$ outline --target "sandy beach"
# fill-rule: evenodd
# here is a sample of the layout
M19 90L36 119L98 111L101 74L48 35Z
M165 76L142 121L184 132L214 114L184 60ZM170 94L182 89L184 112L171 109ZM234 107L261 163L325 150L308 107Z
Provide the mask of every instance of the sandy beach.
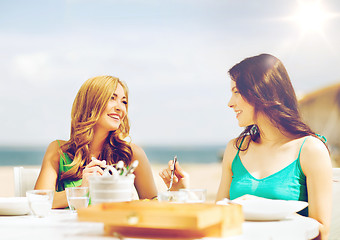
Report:
M7 167L0 167L0 189L1 189L0 193L0 197L13 197L14 195L14 178L13 167L9 167L5 166Z

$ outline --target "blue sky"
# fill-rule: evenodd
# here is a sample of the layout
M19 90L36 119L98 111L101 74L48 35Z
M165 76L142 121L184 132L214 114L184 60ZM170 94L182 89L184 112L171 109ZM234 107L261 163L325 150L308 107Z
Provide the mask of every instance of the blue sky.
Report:
M336 0L319 1L324 11L332 14L319 31L302 29L298 21L292 18L303 1L291 0L231 0L161 1L121 0L25 1L2 1L0 3L0 69L1 73L0 104L0 145L46 145L55 139L65 139L69 138L71 104L81 84L90 77L107 74L117 76L128 84L130 92L130 104L131 136L133 141L142 145L160 145L225 144L240 132L234 113L226 106L230 95L228 69L246 57L266 52L275 55L283 61L298 94L307 93L340 81L340 2Z

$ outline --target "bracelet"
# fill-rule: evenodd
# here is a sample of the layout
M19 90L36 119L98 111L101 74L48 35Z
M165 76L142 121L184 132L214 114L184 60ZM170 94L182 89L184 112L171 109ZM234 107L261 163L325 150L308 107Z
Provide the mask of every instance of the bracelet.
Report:
M154 196L156 197L151 198L151 200L158 200L158 196Z

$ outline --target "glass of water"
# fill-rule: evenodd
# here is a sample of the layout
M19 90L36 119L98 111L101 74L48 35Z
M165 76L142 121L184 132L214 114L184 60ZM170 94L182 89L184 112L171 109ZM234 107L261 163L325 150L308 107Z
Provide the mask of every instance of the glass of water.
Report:
M178 191L164 191L166 192L162 192L158 193L158 201L160 202L164 202L181 203L185 203L187 200L188 196L186 192Z
M68 203L69 207L72 212L76 212L78 209L85 208L88 206L89 202L89 188L87 187L71 187L65 189Z
M44 217L48 216L51 210L53 201L54 191L55 190L31 190L26 192L26 196L27 196L30 208L34 216L39 217Z
M204 203L206 201L206 197L207 191L206 189L180 189L180 192L186 192L188 198L186 202L189 203Z

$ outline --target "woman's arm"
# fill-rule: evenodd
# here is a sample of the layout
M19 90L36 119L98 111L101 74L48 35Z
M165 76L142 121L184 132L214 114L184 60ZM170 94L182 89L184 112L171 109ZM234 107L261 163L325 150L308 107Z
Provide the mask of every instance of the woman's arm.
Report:
M330 157L327 149L323 143L318 139L310 136L306 141L301 153L301 158L300 158L302 169L307 179L308 200L309 206L309 217L313 218L320 222L320 234L319 239L328 239L331 218L332 202L332 167Z
M234 147L234 140L233 140L228 143L223 156L222 169L222 173L219 187L216 198L216 202L221 200L225 198L230 198L230 196L229 192L232 179L232 174L233 176L231 169L232 162L234 157L237 152L235 148Z
M134 171L136 177L135 180L135 186L140 199L151 199L157 196L157 191L153 176L153 175L150 164L146 155L142 148L134 144L130 144L133 152L133 156L132 161L137 160L139 161L138 167L136 168L135 173Z
M59 170L59 163L60 159L59 146L57 141L54 141L49 144L42 162L41 170L36 183L35 189L47 189L56 190L56 186ZM68 206L65 191L60 192L55 192L54 195L52 208L64 208Z
M36 182L35 189L50 189L55 191L53 201L52 208L64 208L68 206L67 199L65 191L56 192L56 188L59 171L60 156L59 145L57 141L53 141L48 147L44 156L40 173ZM104 171L99 167L106 167L106 161L92 160L86 167L83 171L82 176L83 181L81 186L88 186L88 180L89 176L93 174L97 174L102 175ZM64 141L59 141L62 143Z

